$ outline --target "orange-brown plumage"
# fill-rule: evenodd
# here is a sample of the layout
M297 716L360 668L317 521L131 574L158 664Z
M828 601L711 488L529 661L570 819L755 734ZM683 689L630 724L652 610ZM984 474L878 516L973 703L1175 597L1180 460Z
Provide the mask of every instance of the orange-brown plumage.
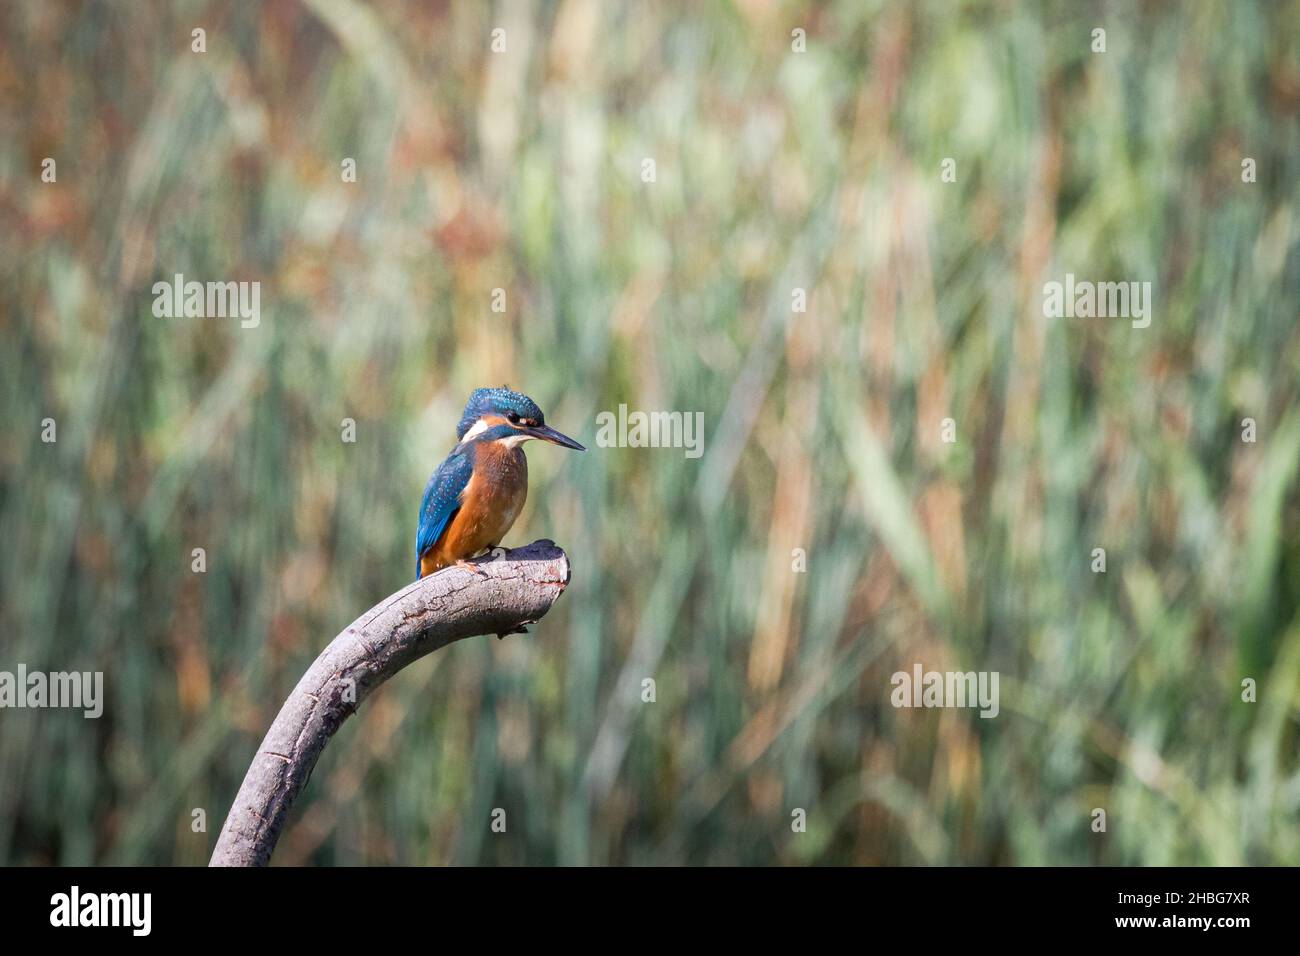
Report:
M506 448L502 441L481 443L475 450L472 475L462 494L460 507L452 516L444 533L420 559L421 577L465 559L500 543L519 515L527 498L527 459L521 447Z

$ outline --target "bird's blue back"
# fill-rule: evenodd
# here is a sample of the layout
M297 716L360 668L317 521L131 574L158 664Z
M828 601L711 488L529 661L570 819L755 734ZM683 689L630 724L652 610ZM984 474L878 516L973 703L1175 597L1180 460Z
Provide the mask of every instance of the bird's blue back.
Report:
M421 577L420 558L438 541L461 504L461 495L472 477L476 442L458 445L434 472L426 486L421 504L416 543L416 580Z

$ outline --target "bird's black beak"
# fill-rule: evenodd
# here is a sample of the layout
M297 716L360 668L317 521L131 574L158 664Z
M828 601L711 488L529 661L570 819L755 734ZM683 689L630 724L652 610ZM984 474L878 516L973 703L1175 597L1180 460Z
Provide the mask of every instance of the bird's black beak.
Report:
M586 450L584 446L558 431L545 425L528 428L527 432L536 438L564 447L576 450Z

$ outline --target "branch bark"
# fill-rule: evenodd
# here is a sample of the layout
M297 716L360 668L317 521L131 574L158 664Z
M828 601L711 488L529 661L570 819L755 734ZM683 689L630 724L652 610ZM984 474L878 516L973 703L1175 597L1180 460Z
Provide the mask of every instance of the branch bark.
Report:
M474 564L480 573L456 565L409 585L366 612L329 644L299 681L272 724L250 766L213 850L209 866L262 866L268 863L294 800L305 785L323 749L337 729L375 688L412 662L452 642L475 635L516 633L545 615L571 579L566 553L549 540L540 540L522 548L510 550L496 560L485 558Z

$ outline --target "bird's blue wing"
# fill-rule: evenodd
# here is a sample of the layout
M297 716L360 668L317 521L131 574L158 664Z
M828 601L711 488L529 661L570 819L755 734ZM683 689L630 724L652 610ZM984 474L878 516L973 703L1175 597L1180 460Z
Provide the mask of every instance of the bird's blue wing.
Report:
M420 510L416 542L416 580L420 578L420 558L433 547L446 529L452 517L461 505L461 495L468 483L472 474L473 466L469 450L453 450L431 477L424 492Z

